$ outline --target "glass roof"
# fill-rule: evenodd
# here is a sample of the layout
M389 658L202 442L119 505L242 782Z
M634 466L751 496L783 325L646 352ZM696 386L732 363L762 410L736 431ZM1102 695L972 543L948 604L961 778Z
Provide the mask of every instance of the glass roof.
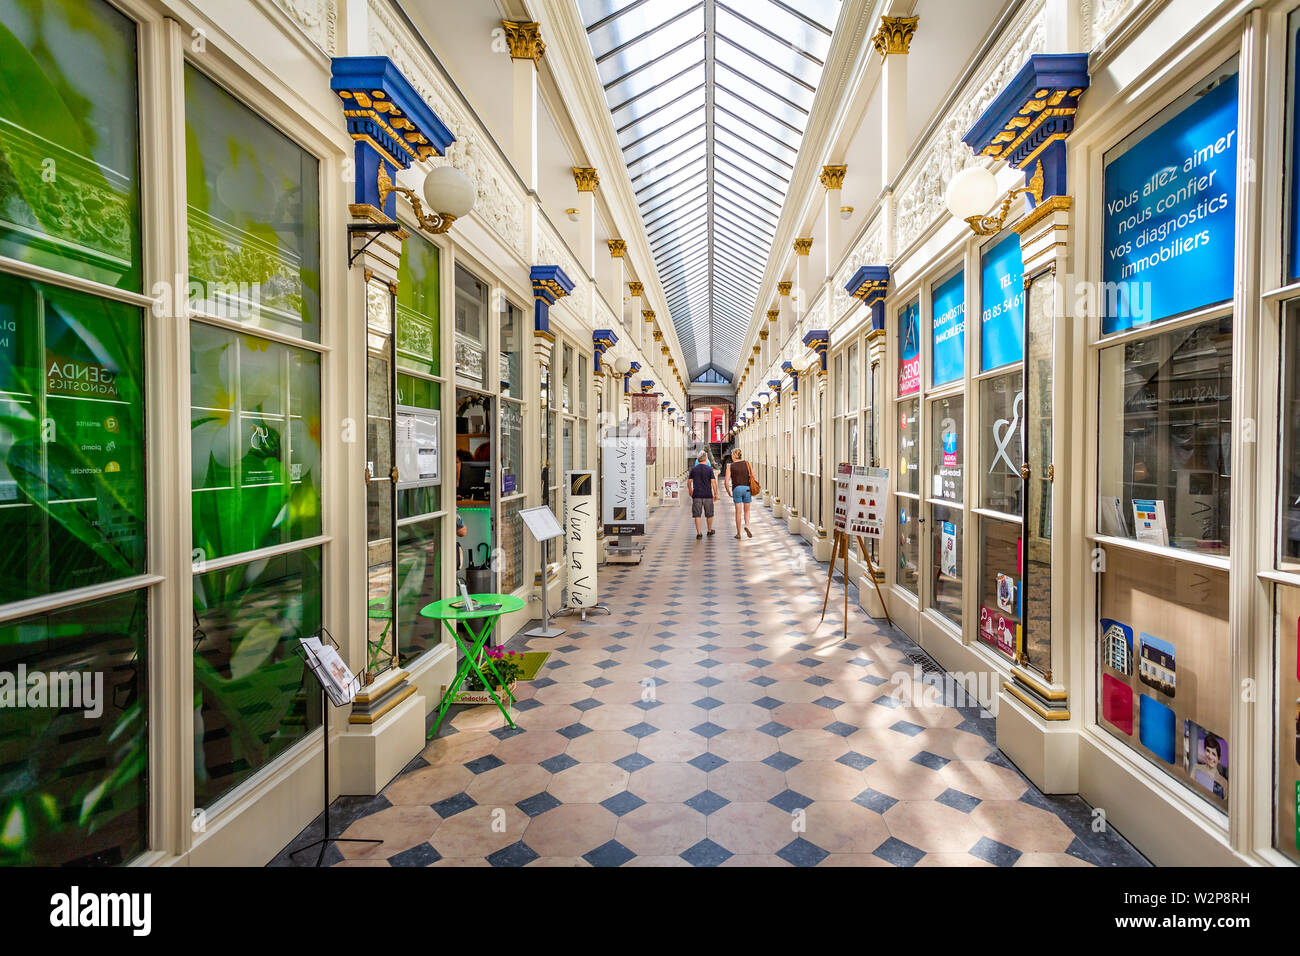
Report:
M576 0L602 83L691 380L708 373L733 380L749 317L753 314L765 266L839 10L837 0Z

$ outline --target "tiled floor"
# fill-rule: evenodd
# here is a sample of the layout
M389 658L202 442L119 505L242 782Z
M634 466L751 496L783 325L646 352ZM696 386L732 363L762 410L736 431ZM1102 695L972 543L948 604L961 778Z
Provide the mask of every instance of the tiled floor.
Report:
M780 866L1145 865L1145 860L1114 831L1093 832L1091 810L1079 797L1044 797L994 748L994 721L977 707L913 706L899 698L893 674L914 674L915 644L851 606L848 640L842 640L843 589L836 583L825 623L816 627L827 572L764 506L752 507L754 538L736 541L729 507L713 537L696 542L688 505L663 507L653 515L641 566L601 568L600 592L614 615L560 619L569 632L556 639L517 639L509 646L554 652L536 680L519 685L515 730L493 706L459 709L424 751L380 796L338 800L333 821L347 836L383 838L382 845L344 844L326 854L336 865ZM319 818L290 847L319 837ZM273 863L289 864L287 847Z

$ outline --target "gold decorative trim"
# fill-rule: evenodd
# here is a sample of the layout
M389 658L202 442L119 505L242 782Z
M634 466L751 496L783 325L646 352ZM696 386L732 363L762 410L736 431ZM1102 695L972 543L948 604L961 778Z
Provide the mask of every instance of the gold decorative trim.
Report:
M1053 196L1043 201L1020 222L1014 228L1017 233L1022 235L1043 219L1057 212L1070 211L1072 204L1072 196Z
M874 48L883 58L890 54L898 54L905 55L909 53L910 44L919 21L919 16L901 17L882 16L879 28L872 38Z
M642 282L637 281L633 281L628 283L630 296L641 297L644 292L644 287Z
M847 169L847 165L824 165L820 174L820 183L828 190L838 190L842 188Z
M589 167L572 167L572 170L578 192L595 192L599 184L599 177L596 169Z
M767 310L766 315L768 322L773 323L777 322L780 314L779 309L770 309L772 310Z
M540 24L535 21L501 21L510 50L512 60L526 59L533 61L534 65L544 56L546 45L540 36Z
M652 310L643 310L642 314L644 320L648 323L653 323L655 320L655 312Z
M1029 687L1032 691L1044 699L1052 701L1064 701L1068 699L1068 692L1062 688L1054 688L1044 683L1040 677L1022 666L1017 664L1012 666L1011 671L1013 678Z
M616 258L624 258L626 251L626 241L621 239L608 239L607 244L611 257Z
M793 281L781 281L777 283L778 293L782 296L789 296L793 286Z
M1049 709L1045 707L1026 692L1009 681L1003 681L1003 689L1019 700L1044 719L1050 721L1070 720L1070 714L1068 710Z
M807 238L796 238L793 243L793 248L796 254L802 256L809 255L813 242L812 236Z
M556 335L548 330L534 329L534 339L542 339L550 343L554 343Z
M415 693L417 689L415 685L408 685L404 690L400 692L391 700L378 710L362 714L351 713L348 720L350 724L373 724Z

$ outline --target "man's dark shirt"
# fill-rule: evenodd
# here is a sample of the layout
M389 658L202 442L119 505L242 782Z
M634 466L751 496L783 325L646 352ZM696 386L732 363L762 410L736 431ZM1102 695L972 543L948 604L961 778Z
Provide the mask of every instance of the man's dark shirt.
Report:
M711 466L699 462L688 472L692 483L691 497L696 498L713 498L712 483L716 476Z

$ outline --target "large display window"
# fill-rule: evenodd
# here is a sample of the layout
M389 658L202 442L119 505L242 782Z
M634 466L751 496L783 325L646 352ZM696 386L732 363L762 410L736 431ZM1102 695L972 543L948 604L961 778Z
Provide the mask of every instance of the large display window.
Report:
M0 54L5 92L0 99L0 255L123 289L142 291L138 131L137 43L135 24L107 3L96 0L45 0L39 3L0 3Z
M1100 431L1098 526L1102 534L1135 539L1144 543L1227 555L1230 545L1232 319L1226 316L1104 348L1100 354L1100 420L1112 424Z

